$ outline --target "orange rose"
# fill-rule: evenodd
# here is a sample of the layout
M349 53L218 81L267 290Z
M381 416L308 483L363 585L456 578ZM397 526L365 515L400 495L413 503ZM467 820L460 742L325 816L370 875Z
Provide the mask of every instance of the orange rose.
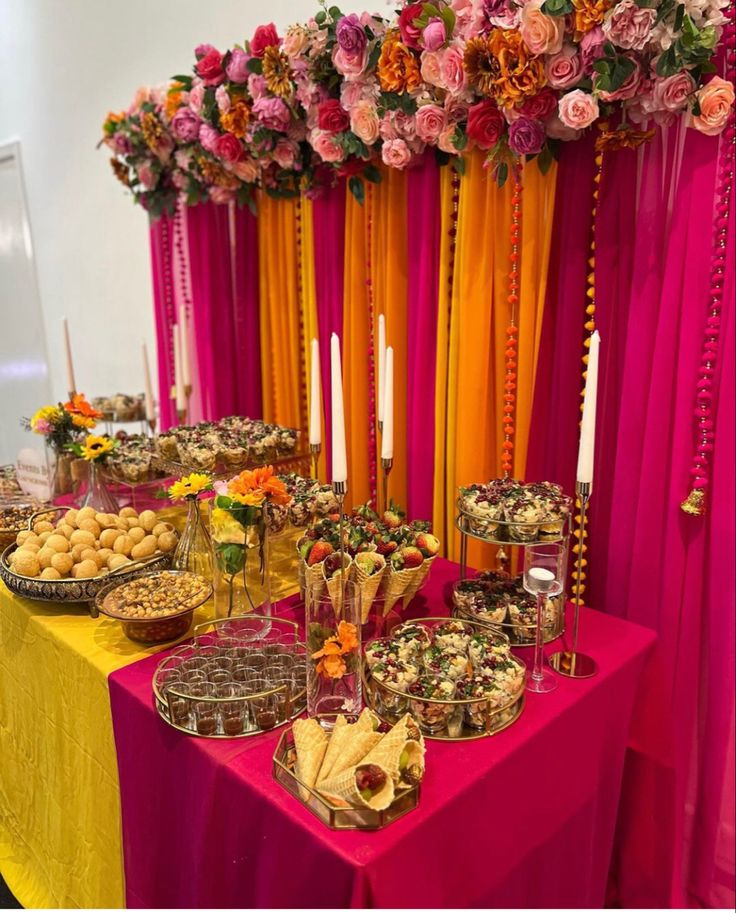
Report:
M695 94L700 113L692 116L692 126L700 132L712 136L720 134L725 127L732 107L734 103L734 86L720 77L716 76Z
M382 89L387 92L400 93L415 91L421 85L421 76L419 64L417 59L409 48L401 42L398 32L394 30L388 33L382 47L377 67L377 75Z
M498 62L498 74L493 83L493 93L499 104L505 107L511 107L521 102L527 97L537 94L547 81L542 57L533 57L518 31L514 29L507 30L496 28L489 33L488 45L491 52Z
M606 13L614 4L614 0L572 0L573 9L574 39L579 42L582 36L603 22Z
M250 109L243 99L238 99L232 103L229 111L220 115L220 123L223 129L240 139L245 138L250 117Z

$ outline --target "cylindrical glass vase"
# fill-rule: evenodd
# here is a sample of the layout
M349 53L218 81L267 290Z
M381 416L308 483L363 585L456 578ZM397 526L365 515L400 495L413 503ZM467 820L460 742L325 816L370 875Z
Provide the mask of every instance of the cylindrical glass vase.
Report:
M359 714L362 705L361 658L361 618L360 589L351 581L342 582L339 575L326 583L324 588L307 586L305 596L305 613L307 652L307 708L310 716L318 716L325 727L330 728L338 714Z
M199 499L188 499L188 510L186 523L175 552L172 563L175 569L188 571L201 575L208 580L212 580L213 570L212 545L210 537L201 514L201 507Z
M219 618L250 614L270 617L272 613L272 572L269 537L262 510L254 511L254 523L241 524L228 511L215 507L215 499L211 503L210 527L213 550L215 615ZM263 623L263 635L269 631L270 623Z

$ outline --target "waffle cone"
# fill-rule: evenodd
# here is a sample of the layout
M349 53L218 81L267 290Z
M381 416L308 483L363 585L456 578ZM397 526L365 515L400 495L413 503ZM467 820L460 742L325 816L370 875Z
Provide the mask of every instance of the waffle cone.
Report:
M342 611L343 587L343 581L347 584L352 568L352 559L350 558L348 563L343 569L339 570L329 579L325 581L331 601L339 617Z
M339 755L352 727L347 721L345 716L340 715L336 719L322 762L317 778L317 783L328 778L335 761Z
M398 570L389 567L388 571L384 576L386 583L383 593L384 601L384 614L388 614L395 604L407 591L416 575L418 568L413 568Z
M398 724L393 729L384 735L371 751L367 754L362 763L371 763L376 764L389 771L396 786L400 785L402 778L402 772L400 766L401 757L405 750L408 754L408 765L413 766L419 766L423 776L424 768L424 746L419 742L408 739L406 728Z
M424 584L431 570L432 564L435 560L435 557L425 558L421 565L416 570L416 575L410 586L405 594L403 598L403 605L405 609Z
M313 719L296 719L292 728L297 758L295 772L298 780L310 788L314 786L328 743L327 735L317 721ZM305 790L304 799L308 795Z
M312 599L317 600L321 595L325 586L324 572L323 574L324 563L320 562L311 566L308 565L304 562L302 562L304 569L304 581L305 591L309 591Z
M381 810L389 807L393 801L395 793L393 782L389 772L385 768L386 782L382 789L369 800L363 798L357 788L356 781L356 775L361 764L344 770L339 774L320 785L318 791L335 804L342 806L366 807L376 810Z
M386 572L385 558L384 565L380 570L370 576L363 571L354 562L352 571L354 579L361 593L361 620L363 624L367 621L371 608Z

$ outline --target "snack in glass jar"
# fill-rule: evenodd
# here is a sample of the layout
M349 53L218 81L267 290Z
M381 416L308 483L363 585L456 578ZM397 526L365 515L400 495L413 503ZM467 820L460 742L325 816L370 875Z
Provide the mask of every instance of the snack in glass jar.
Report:
M520 641L527 641L534 640L537 620L537 608L536 597L522 589L509 595L509 614L514 632ZM543 610L543 628L546 633L552 629L556 623L556 604L552 599L546 598Z
M371 677L377 681L403 693L398 694L383 688L377 688L375 694L382 711L389 715L397 715L404 712L407 704L406 699L403 695L411 684L416 681L420 671L416 665L388 658L384 661L375 663L371 669Z
M432 638L430 630L426 626L412 622L405 622L396 627L391 633L392 640L396 643L400 659L406 661L416 657L424 651L431 643Z
M456 582L453 586L453 605L458 608L464 608L470 610L471 606L477 597L481 597L489 591L485 581L479 578L473 578Z
M478 674L492 676L495 683L511 697L516 696L523 686L525 673L523 666L516 661L510 654L506 657L500 656L492 653L485 656L478 670Z
M461 653L467 653L467 647L474 630L471 626L457 620L451 620L435 628L433 641L435 646L453 649Z
M483 485L474 484L465 488L460 488L462 511L466 514L468 526L472 533L482 536L495 536L498 531L498 521L504 520L504 505L502 492Z
M373 667L376 663L390 661L399 662L399 655L397 647L391 638L379 638L371 642L366 646L364 655L367 664L369 668Z
M448 679L440 679L433 675L423 675L411 684L408 690L410 711L417 721L421 729L430 734L434 734L444 729L455 707L450 703L437 703L433 701L450 701L454 698L456 691L456 683Z
M458 681L457 685L456 698L463 699L475 697L481 698L477 703L465 704L465 722L472 728L480 730L486 729L492 711L508 703L509 695L503 688L499 686L492 675L480 673Z
M469 662L466 654L455 649L438 646L431 646L423 653L423 665L427 672L435 676L445 677L451 681L455 681L468 673L469 669Z
M508 643L504 641L500 642L492 635L481 633L474 633L470 639L468 647L468 655L474 668L482 666L487 656L496 656L504 659L509 657L510 653L510 647Z

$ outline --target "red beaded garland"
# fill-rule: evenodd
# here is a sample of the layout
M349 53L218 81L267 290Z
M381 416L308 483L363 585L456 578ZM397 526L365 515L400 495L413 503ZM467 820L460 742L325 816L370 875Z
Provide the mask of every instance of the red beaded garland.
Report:
M303 217L302 198L301 193L296 197L295 210L295 226L297 265L297 294L298 330L300 361L299 379L300 383L300 423L306 437L308 416L307 388L306 340L305 335L303 284L302 278L303 274L303 232L302 221Z
M509 324L506 329L505 370L504 388L503 429L504 439L502 444L501 465L504 478L508 478L513 470L513 458L515 427L517 346L518 340L518 329L516 325L519 282L519 248L521 228L522 198L522 184L520 167L513 169L512 216L510 235L510 244L508 284L509 290L507 297L509 308Z
M368 323L370 330L368 336L369 407L368 425L369 447L369 480L370 500L373 507L377 508L378 501L377 482L376 423L376 396L374 335L375 329L374 298L372 276L372 240L373 218L373 185L367 181L366 213L366 294L368 309Z

